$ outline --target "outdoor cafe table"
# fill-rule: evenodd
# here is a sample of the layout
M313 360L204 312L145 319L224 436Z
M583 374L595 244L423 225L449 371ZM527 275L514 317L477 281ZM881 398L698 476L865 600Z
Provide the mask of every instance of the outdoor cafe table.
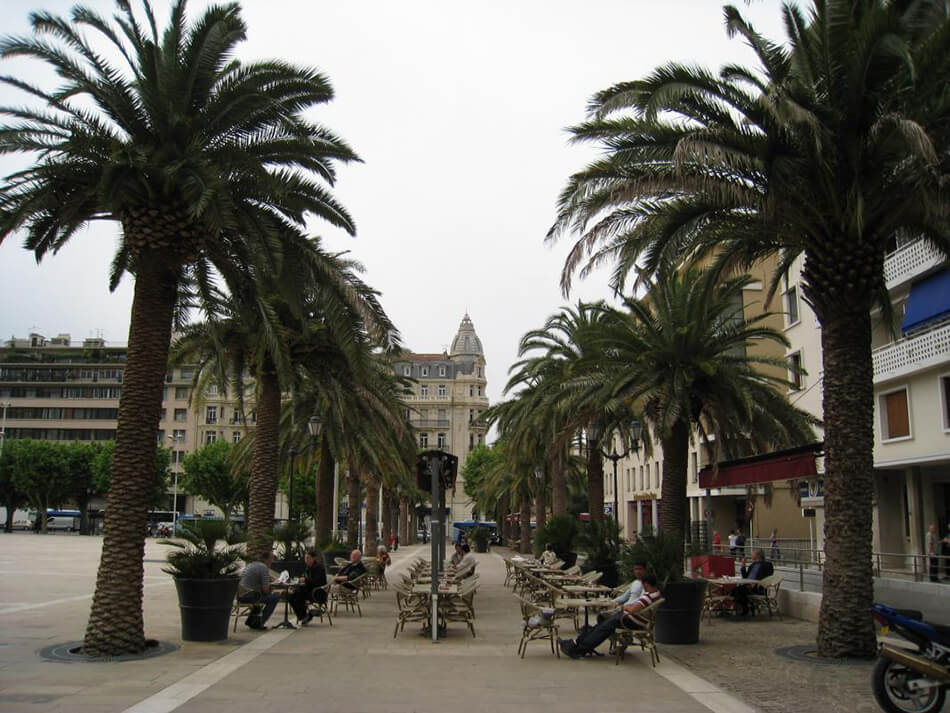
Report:
M446 598L459 594L459 587L456 583L449 585L440 585L438 592L438 607ZM429 584L413 583L412 590L412 594L431 595L431 581ZM423 624L423 631L430 631L428 621ZM442 630L445 626L443 621L439 626L440 631L439 636L443 636Z
M591 593L597 595L605 595L614 591L610 588L603 585L595 584L579 584L575 585L567 584L560 587L560 588L570 593L587 594Z
M617 605L612 598L603 597L599 598L584 598L556 597L554 601L555 608L564 608L571 607L578 608L583 607L585 614L585 626L589 626L589 608L600 609L616 608Z
M294 629L298 628L289 620L289 599L290 595L299 582L295 579L285 583L277 582L272 582L270 585L271 589L280 594L284 605L283 620L272 628L285 628Z

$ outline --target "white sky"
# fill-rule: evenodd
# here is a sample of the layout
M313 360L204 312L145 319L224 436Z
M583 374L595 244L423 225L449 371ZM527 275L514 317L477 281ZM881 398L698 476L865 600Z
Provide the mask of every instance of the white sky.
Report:
M752 62L750 51L737 39L726 39L718 0L592 0L582 3L559 0L484 0L476 4L437 0L370 1L244 0L249 39L239 49L242 59L279 58L316 67L328 74L337 93L334 101L316 112L314 117L346 139L366 162L341 168L335 193L358 222L356 239L314 222L313 227L333 250L347 249L368 268L364 278L382 293L383 304L402 332L405 345L416 352L437 352L448 346L467 310L485 349L491 402L499 400L522 333L536 327L565 303L559 292L559 274L570 241L548 248L542 241L555 216L556 198L569 176L594 156L590 148L568 146L565 128L584 119L585 103L594 92L620 81L640 78L667 61L697 62L713 69L732 61ZM116 227L98 225L78 235L61 252L37 265L17 234L0 243L0 337L68 332L77 340L100 332L109 341L126 342L132 283L127 277L115 293L108 293L108 269L115 246ZM5 33L26 33L28 12L39 7L67 14L73 0L2 0L0 26ZM749 20L772 39L783 39L779 0L737 3ZM570 301L607 297L605 274L576 284ZM36 64L0 61L0 72L36 79ZM21 103L21 97L0 86L0 104ZM114 5L110 0L85 1L108 15ZM6 158L0 164L4 175L18 162ZM191 16L208 3L192 0ZM152 0L163 17L166 0Z

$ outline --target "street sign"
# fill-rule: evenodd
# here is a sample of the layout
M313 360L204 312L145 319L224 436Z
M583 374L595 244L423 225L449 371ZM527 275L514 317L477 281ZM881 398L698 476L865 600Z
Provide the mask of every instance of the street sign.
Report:
M613 512L613 507L612 503L605 503L604 506L604 513L607 514L612 514Z

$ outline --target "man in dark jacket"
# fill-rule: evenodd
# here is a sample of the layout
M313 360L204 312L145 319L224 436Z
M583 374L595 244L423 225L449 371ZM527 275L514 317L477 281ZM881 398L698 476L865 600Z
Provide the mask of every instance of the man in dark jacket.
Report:
M327 600L327 594L325 589L316 589L326 585L327 580L325 571L320 553L314 550L309 550L305 556L306 569L290 596L289 602L297 617L299 625L306 626L313 617L308 612L310 601L320 604L325 604Z
M339 570L335 576L334 581L349 589L356 589L356 585L351 584L354 580L366 573L365 565L362 562L362 554L360 550L354 549L350 555L350 562Z
M743 558L740 572L743 579L760 581L774 574L773 564L765 559L764 550L756 549L753 553L752 563L747 567ZM762 586L745 584L736 587L733 594L738 612L745 617L749 612L749 594L753 592L761 593L763 590Z

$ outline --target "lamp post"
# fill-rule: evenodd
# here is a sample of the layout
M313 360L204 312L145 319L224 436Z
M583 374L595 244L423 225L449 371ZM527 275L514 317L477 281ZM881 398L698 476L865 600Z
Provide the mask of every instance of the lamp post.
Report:
M322 422L319 416L314 415L309 420L307 426L312 441L299 450L291 444L289 449L290 463L290 471L288 481L288 524L294 520L294 498L293 500L294 489L295 459L298 454L303 454L312 448L317 442L322 426Z
M8 402L1 402L0 406L3 410L2 417L0 420L0 456L2 456L3 448L5 437L5 429L7 414L7 409L12 405Z
M615 521L619 524L618 488L617 467L618 461L624 458L632 452L637 452L639 448L639 442L642 426L639 421L633 421L630 427L631 441L629 446L624 449L623 453L618 454L616 450L616 446L612 444L612 450L609 454L601 450L601 455L611 461L613 465L613 514Z

